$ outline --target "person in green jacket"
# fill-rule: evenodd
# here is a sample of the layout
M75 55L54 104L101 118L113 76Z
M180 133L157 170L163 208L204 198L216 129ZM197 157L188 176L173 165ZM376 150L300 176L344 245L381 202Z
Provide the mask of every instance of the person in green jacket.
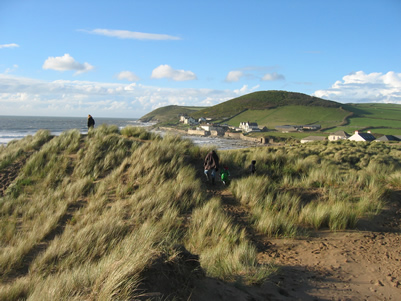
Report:
M224 185L228 185L230 181L229 177L230 175L229 171L227 166L224 166L220 173L221 179Z

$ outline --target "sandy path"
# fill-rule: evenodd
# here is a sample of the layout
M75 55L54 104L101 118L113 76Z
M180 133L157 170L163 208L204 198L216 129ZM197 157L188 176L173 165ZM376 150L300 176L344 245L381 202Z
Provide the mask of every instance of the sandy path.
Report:
M401 202L401 192L393 193L387 206L380 215L371 220L361 220L358 224L357 229L338 232L318 231L306 238L288 239L271 239L259 235L250 227L246 210L237 202L228 189L220 186L209 190L209 193L221 196L226 212L238 223L245 227L250 238L255 244L260 252L258 258L260 263L273 263L280 267L278 274L274 275L265 283L259 287L238 287L212 279L207 279L200 283L198 289L194 291L193 300L401 300L401 229L400 224Z
M401 300L401 258L400 235L396 233L355 232L347 231L334 233L321 233L312 238L295 240L285 239L272 240L270 248L261 254L261 262L273 259L275 263L282 267L282 272L271 279L272 283L264 286L273 290L275 285L284 296L283 300L287 299L312 300Z
M401 196L400 192L394 192L391 197L389 204L383 212L372 220L362 220L358 225L356 230L352 230L337 232L320 231L312 234L310 238L296 239L278 239L270 240L271 246L259 255L261 262L269 262L272 258L275 263L282 267L282 272L271 279L272 283L265 287L270 288L279 287L281 292L288 295L279 297L283 300L401 300L401 230L400 226Z

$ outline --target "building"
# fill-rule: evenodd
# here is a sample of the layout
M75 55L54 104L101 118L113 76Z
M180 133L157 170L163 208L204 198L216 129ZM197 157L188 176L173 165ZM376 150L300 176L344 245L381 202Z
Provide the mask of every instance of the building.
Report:
M241 122L239 126L240 129L245 132L251 132L260 131L260 130L257 123L252 123L248 121L249 122Z
M330 141L345 140L349 138L350 136L349 134L344 131L339 131L335 132L335 133L328 136L328 140Z
M374 141L376 139L369 131L366 133L360 133L357 131L355 131L354 135L353 135L347 139L353 141Z
M305 125L300 127L304 130L315 131L316 131L321 129L321 125L317 124L313 124L315 125Z
M209 132L215 129L216 128L212 125L210 124L206 124L204 125L200 125L199 128L201 129Z
M183 115L181 115L180 118L180 122L183 122L181 123L192 125L197 124L197 122L194 118Z
M385 135L379 138L374 140L374 141L378 142L382 142L397 141L401 141L401 138L400 140L397 136L389 135Z

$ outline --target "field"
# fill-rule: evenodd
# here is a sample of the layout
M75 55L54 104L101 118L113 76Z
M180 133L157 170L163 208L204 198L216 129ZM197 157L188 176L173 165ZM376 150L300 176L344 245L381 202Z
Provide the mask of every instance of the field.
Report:
M401 122L399 118L401 112L401 108L399 105L389 104L349 104L344 106L345 109L355 114L350 117L345 125L332 128L325 131L327 133L331 133L340 130L348 132L349 134L353 134L355 130L362 131L370 131L378 136L385 135L401 135Z
M270 129L274 129L278 125L297 125L320 124L322 128L331 127L340 124L349 113L348 112L338 108L315 107L299 106L285 106L267 110L247 110L226 122L230 125L237 126L243 121L257 122L260 128L265 126Z
M399 238L400 222L396 212L401 209L398 198L401 187L401 146L395 144L343 142L325 142L283 147L264 147L219 152L221 166L229 167L232 182L227 187L219 181L215 186L205 180L203 173L203 159L210 149L194 146L190 141L171 135L161 137L140 128L128 127L120 130L115 126L101 125L83 136L75 129L54 137L44 130L0 148L0 300L295 300L312 300L328 298L362 300L368 297L395 299L400 297L401 274ZM248 173L248 164L255 159L257 164L256 174ZM388 252L379 258L372 256L377 252ZM363 264L359 264L363 258L370 258Z

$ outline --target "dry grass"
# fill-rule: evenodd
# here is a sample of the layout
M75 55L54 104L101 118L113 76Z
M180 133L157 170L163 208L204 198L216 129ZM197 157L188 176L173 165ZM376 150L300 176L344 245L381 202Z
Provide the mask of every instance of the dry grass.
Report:
M194 164L201 160L209 149L196 147L188 140L168 135L162 138L140 129L128 128L120 131L115 126L99 126L83 138L77 131L69 131L53 138L46 132L14 142L0 149L0 167L5 168L18 161L25 152L33 152L0 201L0 300L87 300L134 299L146 292L144 274L160 261L177 266L178 246L183 246L194 254L199 255L201 267L207 275L224 280L249 284L262 283L274 269L272 266L258 265L257 250L243 226L237 223L225 211L220 198L206 194ZM255 232L277 237L302 235L309 230L327 228L334 231L354 227L359 218L379 213L384 204L387 190L401 188L400 172L401 150L397 145L342 143L322 143L284 148L262 148L220 152L222 164L229 165L233 178L230 188L236 199L250 214L249 225ZM187 269L180 267L174 271L176 279L189 279L194 276ZM257 173L250 176L246 170L252 159L257 160Z

